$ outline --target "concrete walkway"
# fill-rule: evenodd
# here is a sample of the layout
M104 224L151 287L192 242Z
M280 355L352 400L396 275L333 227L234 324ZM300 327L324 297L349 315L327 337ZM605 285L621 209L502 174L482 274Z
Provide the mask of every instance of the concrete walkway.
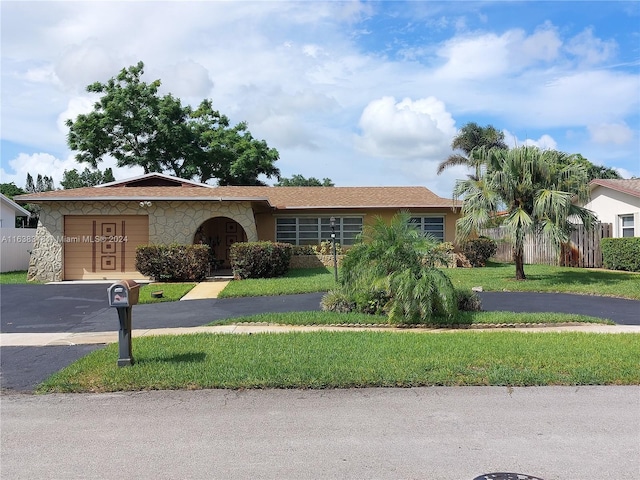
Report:
M626 325L582 324L555 326L509 327L502 328L498 327L475 326L463 329L431 328L413 328L338 326L298 326L263 324L237 324L231 325L146 329L133 329L132 338L151 336L192 334L196 333L227 334L283 333L294 332L337 331L384 331L402 333L440 333L469 331L478 332L505 330L532 333L547 332L565 332L569 331L591 333L633 333L640 334L640 326ZM69 333L65 332L43 333L6 333L0 334L0 347L21 347L88 345L116 343L118 339L118 331L96 332Z
M217 298L219 294L228 284L230 280L216 280L214 281L208 281L199 283L184 296L179 301L196 300Z

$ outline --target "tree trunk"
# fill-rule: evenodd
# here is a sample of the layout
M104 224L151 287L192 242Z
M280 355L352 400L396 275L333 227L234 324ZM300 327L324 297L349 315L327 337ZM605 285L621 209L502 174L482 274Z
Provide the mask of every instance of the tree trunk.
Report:
M524 254L523 247L522 246L518 247L514 247L513 256L515 264L516 270L516 280L525 280L526 278L524 270Z

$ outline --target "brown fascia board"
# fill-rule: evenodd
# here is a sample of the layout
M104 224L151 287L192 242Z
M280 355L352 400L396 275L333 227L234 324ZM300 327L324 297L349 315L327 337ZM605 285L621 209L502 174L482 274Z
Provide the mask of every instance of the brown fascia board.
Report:
M344 205L322 206L275 206L279 210L316 210L357 209L363 209L367 210L376 209L391 209L395 210L400 209L425 208L458 208L462 205L452 205L454 204L446 205L436 204L404 205L390 205Z
M156 196L107 196L77 197L73 196L67 197L41 197L32 198L27 195L21 195L20 198L16 197L20 202L29 203L42 203L66 201L123 201L153 201L204 201L215 202L234 201L263 202L271 206L267 197L214 197L208 196L202 197L164 196L160 197Z

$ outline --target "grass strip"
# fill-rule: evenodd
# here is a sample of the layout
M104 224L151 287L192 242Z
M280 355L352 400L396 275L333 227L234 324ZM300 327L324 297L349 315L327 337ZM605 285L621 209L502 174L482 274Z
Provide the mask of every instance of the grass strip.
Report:
M356 313L344 313L313 311L303 312L267 313L212 322L208 325L222 325L246 323L259 323L291 325L388 325L387 317ZM503 312L460 312L454 321L447 324L464 325L498 325L543 324L586 323L615 324L612 321L584 315L556 313L525 313ZM448 326L443 324L422 324L422 326Z
M11 272L6 272L0 273L0 284L27 284L27 271L15 271Z
M230 282L219 295L219 298L256 296L266 296L320 292L327 291L336 287L335 279L333 272L326 268L312 268L308 269L290 269L285 276L276 278L262 279L248 279Z
M117 368L118 345L114 344L92 353L52 376L37 388L38 393L132 391L157 389L246 388L323 388L491 385L523 386L546 385L640 385L640 336L632 334L547 333L525 333L500 331L429 334L405 332L327 332L247 335L203 334L138 338L134 340L133 351L136 362L132 367Z
M178 301L186 294L195 287L196 283L149 283L151 284L141 285L139 295L139 304L143 304ZM158 292L162 292L162 297L155 297L151 295Z
M464 288L471 288L475 286L482 286L485 291L554 292L609 296L640 300L640 274L627 272L592 269L550 266L546 265L525 265L524 269L527 279L522 281L515 280L515 268L514 264L490 263L485 267L479 268L463 268L443 269L450 278L455 287Z

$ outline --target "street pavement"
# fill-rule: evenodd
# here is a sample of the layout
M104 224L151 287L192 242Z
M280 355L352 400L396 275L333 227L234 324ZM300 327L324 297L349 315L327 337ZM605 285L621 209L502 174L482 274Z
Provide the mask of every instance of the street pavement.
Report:
M399 389L192 391L163 391L130 393L67 395L4 395L0 404L2 423L0 466L2 479L229 479L391 479L472 480L484 474L503 472L524 474L547 480L640 479L640 386L583 387L435 387Z

